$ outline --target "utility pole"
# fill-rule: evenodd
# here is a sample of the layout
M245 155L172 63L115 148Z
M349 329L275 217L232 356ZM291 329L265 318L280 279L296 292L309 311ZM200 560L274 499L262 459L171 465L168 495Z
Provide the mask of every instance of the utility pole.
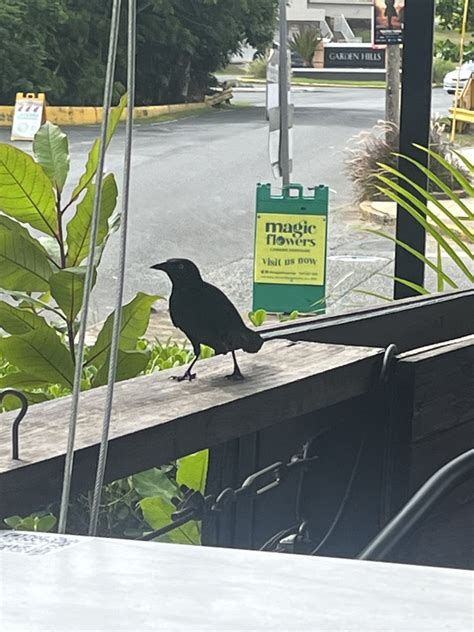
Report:
M406 0L404 35L403 68L403 82L401 102L400 131L400 153L420 163L424 167L428 167L428 155L414 145L429 147L431 110L432 75L435 0ZM397 208L397 223L396 238L408 247L423 255L425 251L425 228L399 204ZM395 277L423 286L424 282L424 263L414 256L398 243L395 250ZM399 169L404 176L416 186L408 188L411 194L423 203L427 202L426 197L416 187L427 188L427 176L411 162L401 159L399 163ZM400 299L418 295L416 291L396 281L394 291L394 299Z
M289 124L288 91L289 76L288 69L288 50L287 41L288 37L287 20L287 8L286 4L287 0L279 0L279 37L280 41L279 50L279 100L280 124L279 163L283 186L288 185L290 181L289 131L288 128Z
M386 51L386 89L385 112L385 120L390 123L394 124L398 127L400 123L400 81L401 59L401 52L399 44L388 44Z

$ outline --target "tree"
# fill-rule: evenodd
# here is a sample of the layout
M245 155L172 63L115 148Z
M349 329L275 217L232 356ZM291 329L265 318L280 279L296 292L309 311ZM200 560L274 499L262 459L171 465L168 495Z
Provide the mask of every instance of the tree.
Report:
M229 61L231 55L237 53L245 42L262 52L272 42L278 0L143 0L138 3L137 28L137 104L177 102L202 98L212 81L211 74ZM101 103L102 97L112 0L4 0L0 5L0 68L0 98L4 103L12 102L16 91L45 91L51 104L89 105ZM123 93L126 75L126 2L123 7L116 72L115 97Z
M57 34L67 19L62 0L3 0L0 5L0 98L2 103L13 103L17 91L27 92L36 91L59 94L64 90L64 80L57 71L59 55L58 53Z
M322 40L321 32L317 27L311 26L303 26L291 37L289 44L291 50L294 51L300 55L304 62L305 66L309 67L313 67L313 58L317 47Z
M440 26L444 29L451 30L451 29L459 31L461 29L465 0L437 0L436 12L439 19ZM468 14L468 18L467 31L474 31L474 8L471 2L470 4Z

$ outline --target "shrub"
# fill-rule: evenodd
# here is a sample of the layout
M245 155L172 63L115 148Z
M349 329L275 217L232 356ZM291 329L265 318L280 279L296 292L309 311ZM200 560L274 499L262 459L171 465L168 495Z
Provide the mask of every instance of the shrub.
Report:
M460 58L460 46L447 38L446 40L436 42L434 50L435 57L446 61L451 61L457 64ZM464 60L466 61L474 59L474 43L467 42L464 47Z
M267 59L262 57L261 57L254 60L247 65L246 69L246 73L253 78L264 79L266 78L267 66Z
M474 213L463 200L459 192L472 198L474 194L474 188L471 183L474 172L474 165L463 155L455 153L456 164L449 163L443 155L430 149L419 147L420 150L426 152L430 158L431 168L427 170L417 161L413 161L414 165L425 174L430 182L438 181L440 168L449 174L455 183L455 188L447 184L442 185L446 198L455 203L456 211L435 197L430 191L419 186L399 171L388 165L381 165L381 171L377 176L378 184L388 198L397 203L410 214L412 218L422 226L428 235L432 237L436 244L436 251L432 253L418 252L394 236L379 229L364 229L369 233L373 234L398 245L419 260L436 275L436 290L441 293L447 286L450 290L459 289L459 284L452 274L453 269L457 270L459 278L471 285L474 281L472 266L474 258L474 235L472 231ZM430 292L426 286L417 285L410 280L395 277L396 281L423 295ZM388 297L359 289L354 292L372 295L385 300L392 300ZM414 197L412 193L413 188L419 191L428 202L423 202ZM450 261L449 269L445 264L445 260Z
M98 536L137 538L149 530L160 528L171 522L171 514L175 509L171 497L182 499L183 495L180 485L196 488L196 481L200 481L198 492L204 492L207 470L208 451L204 450L198 453L186 456L173 463L151 469L104 485L98 523ZM158 340L152 343L144 339L139 339L136 349L149 354L149 362L143 373L147 373L181 366L193 358L188 344L178 343L170 339L163 343ZM15 530L49 531L55 528L59 505L53 504L26 517L11 516L2 520L6 525ZM69 530L74 533L87 535L91 505L91 494L81 494L72 501L69 512ZM196 522L191 522L159 539L179 543L200 543L200 525ZM68 391L55 385L47 385L36 390L38 397L50 399L65 395ZM0 380L15 373L15 368L0 356ZM203 346L200 358L207 358L214 354L211 348ZM10 398L16 405L16 399Z
M438 58L433 59L433 82L438 84L442 84L444 79L445 75L456 68L456 64L455 62Z
M346 170L353 183L357 203L366 200L387 200L388 198L385 192L379 190L378 176L384 171L379 164L383 163L393 168L397 168L398 160L397 154L399 147L399 131L397 126L388 122L380 121L370 130L361 132L352 138L347 149ZM433 120L431 128L430 147L451 163L453 157L451 146L443 137L444 127L438 120ZM452 173L443 168L440 163L430 159L430 166L435 174L446 184L451 187L455 187L455 180ZM440 188L436 182L430 180L429 191L439 192ZM392 173L387 177L396 178Z
M313 67L313 58L317 47L322 40L321 32L317 27L310 25L306 25L301 27L300 27L298 32L294 33L289 41L290 50L297 53L303 60L305 67Z

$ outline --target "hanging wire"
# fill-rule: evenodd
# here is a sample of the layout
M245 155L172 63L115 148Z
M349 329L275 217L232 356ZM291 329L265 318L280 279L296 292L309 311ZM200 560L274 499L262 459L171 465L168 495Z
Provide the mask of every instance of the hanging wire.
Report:
M84 357L84 349L91 290L93 283L95 256L100 214L102 188L108 124L110 115L117 48L121 0L113 0L107 64L106 69L103 105L103 115L101 129L101 140L97 172L95 183L96 187L93 210L90 243L90 249L87 261L87 268L83 296L83 303L78 342L76 349L74 382L70 417L69 421L67 445L58 529L58 533L66 533L67 520L74 456L74 448L81 387L82 369Z
M133 120L135 93L135 60L136 38L136 0L129 0L128 8L127 79L128 106L127 113L122 204L118 279L116 293L116 298L108 376L108 382L101 440L89 526L89 535L95 536L96 534L107 456L110 425L120 342L122 304L123 298L126 258L131 161L131 154L133 135Z

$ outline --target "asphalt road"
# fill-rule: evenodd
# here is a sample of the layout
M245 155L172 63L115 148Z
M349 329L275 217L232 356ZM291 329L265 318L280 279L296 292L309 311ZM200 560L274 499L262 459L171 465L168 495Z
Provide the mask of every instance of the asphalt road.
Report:
M151 264L169 257L186 257L194 260L202 269L205 276L229 294L242 310L251 307L253 234L255 210L255 186L257 182L271 182L277 187L269 166L267 150L268 130L264 115L264 92L238 92L234 100L243 107L208 112L174 121L136 125L133 152L126 301L139 290L168 295L169 285L162 275L149 269ZM347 310L369 300L350 291L367 278L366 287L379 290L385 282L374 280L376 270L390 272L391 250L384 241L361 232L355 227L360 224L358 211L352 201L351 185L344 172L344 150L353 135L374 125L384 115L384 92L376 89L323 88L316 90L295 92L294 165L292 180L310 187L322 183L331 188L329 231L329 302L333 311ZM104 254L92 303L91 321L100 320L112 310L118 251L118 235L113 235ZM68 128L72 160L70 187L77 181L98 128ZM110 146L105 167L117 175L120 190L123 159L124 132L121 128ZM436 89L433 100L433 111L446 114L451 99ZM8 140L8 130L0 129L0 141Z

